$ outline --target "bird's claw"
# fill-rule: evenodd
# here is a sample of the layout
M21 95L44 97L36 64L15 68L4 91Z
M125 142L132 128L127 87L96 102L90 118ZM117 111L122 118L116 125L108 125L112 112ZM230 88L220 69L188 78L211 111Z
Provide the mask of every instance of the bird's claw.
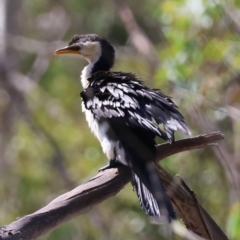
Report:
M122 164L115 160L110 160L106 166L104 166L97 171L100 172L107 170L107 169L116 168L122 165Z

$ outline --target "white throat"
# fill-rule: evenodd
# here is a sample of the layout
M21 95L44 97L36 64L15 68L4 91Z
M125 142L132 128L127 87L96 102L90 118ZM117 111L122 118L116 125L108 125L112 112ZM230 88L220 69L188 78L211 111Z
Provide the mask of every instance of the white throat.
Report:
M92 73L93 68L94 66L100 58L102 53L99 43L86 43L84 44L87 51L81 53L82 57L84 57L89 63L83 70L81 76L81 82L84 89L85 89L88 87L89 83L88 78L90 78ZM91 47L86 48L87 47L85 46L89 46Z
M91 62L93 63L90 63L85 67L84 68L82 71L81 76L81 83L83 87L83 89L86 89L88 87L89 83L88 78L92 77L91 76L92 70L94 66L95 62Z

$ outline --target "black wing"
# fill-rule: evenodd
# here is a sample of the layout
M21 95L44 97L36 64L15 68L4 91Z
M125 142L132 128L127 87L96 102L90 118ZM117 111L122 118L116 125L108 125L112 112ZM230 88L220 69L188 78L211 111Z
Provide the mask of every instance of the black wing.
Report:
M190 132L184 121L183 116L178 112L177 107L170 98L165 95L158 90L148 88L141 83L134 74L117 72L97 72L89 79L90 83L88 87L81 94L85 107L93 113L96 118L113 118L111 117L123 118L128 126L133 127L143 128L165 139L174 140L174 131L179 130L186 134L190 134ZM163 124L165 132L161 130L159 124Z

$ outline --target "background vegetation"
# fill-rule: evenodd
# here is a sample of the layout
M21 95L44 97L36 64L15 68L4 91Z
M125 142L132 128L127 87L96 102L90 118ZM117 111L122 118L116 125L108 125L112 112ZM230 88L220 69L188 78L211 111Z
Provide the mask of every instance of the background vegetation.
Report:
M79 75L86 62L74 56L53 57L53 53L55 49L66 45L74 33L96 33L109 39L117 48L117 60L114 69L129 72L134 72L145 81L148 86L159 88L172 97L185 117L194 135L219 130L225 134L226 140L217 147L179 154L163 161L164 167L173 174L179 174L193 190L201 203L231 239L240 239L239 189L240 181L240 68L240 0L165 0L131 1L109 0L104 1L74 0L1 0L0 5L0 158L0 226L9 223L17 217L33 212L58 195L67 191L94 175L106 162L106 158L102 153L100 146L88 128L81 110L79 93L82 89L79 80ZM140 208L137 198L129 184L122 192L92 210L87 214L65 224L41 239L73 240L78 239L165 239L164 228L151 224ZM176 139L185 138L180 134L176 134Z

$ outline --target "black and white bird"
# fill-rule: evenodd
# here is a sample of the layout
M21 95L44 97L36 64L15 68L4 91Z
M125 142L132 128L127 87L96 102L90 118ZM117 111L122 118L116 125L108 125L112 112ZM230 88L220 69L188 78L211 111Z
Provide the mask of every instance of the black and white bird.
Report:
M109 160L109 164L104 169L116 166L116 164L122 164L130 168L132 172L132 182L140 201L142 209L151 216L158 217L165 217L169 221L176 218L175 213L156 170L156 148L155 137L160 137L170 142L174 142L174 131L179 130L186 134L190 134L189 128L185 124L184 119L171 99L160 91L146 87L133 73L115 72L110 71L114 64L115 56L115 52L113 46L105 39L95 34L88 34L84 35L75 35L66 47L56 50L54 54L78 54L87 60L89 64L83 69L81 76L81 82L84 90L81 92L82 104L82 109L85 113L88 124L92 131L100 142L103 150Z

